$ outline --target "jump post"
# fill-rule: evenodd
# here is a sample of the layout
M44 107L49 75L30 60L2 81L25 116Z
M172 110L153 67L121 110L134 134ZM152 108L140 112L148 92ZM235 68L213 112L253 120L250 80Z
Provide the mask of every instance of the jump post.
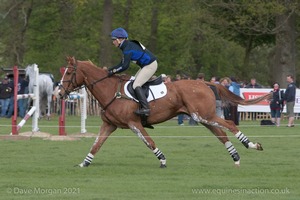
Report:
M13 67L14 81L14 114L12 118L12 131L11 135L18 135L19 131L30 117L33 116L32 119L32 132L38 132L39 130L38 126L39 110L39 88L37 84L38 82L39 74L39 70L36 64L34 64L34 69L36 80L36 84L35 82L34 87L33 94L20 94L18 95L19 72L17 65ZM33 100L33 105L32 107L18 125L17 124L18 109L17 102L18 99L26 99L28 98L32 98Z
M76 100L78 99L82 102L80 102L81 120L81 132L82 134L87 132L86 127L87 110L86 105L87 101L87 97L86 90L82 88L80 93L71 92L68 99L72 100ZM65 104L66 102L65 100L61 100L61 115L59 118L59 135L63 136L67 135L66 131L65 130L65 114L66 108Z

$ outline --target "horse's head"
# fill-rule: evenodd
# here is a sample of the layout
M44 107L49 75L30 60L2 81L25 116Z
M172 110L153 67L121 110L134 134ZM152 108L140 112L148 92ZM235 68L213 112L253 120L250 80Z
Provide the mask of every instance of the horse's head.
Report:
M36 80L35 73L36 75L35 70L38 70L38 66L35 64L31 64L33 65L28 65L25 69L25 76L27 80L29 78L30 81L34 82L35 78Z
M66 97L73 91L80 88L84 83L84 77L83 73L79 70L78 69L80 63L76 61L77 60L73 57L67 57L67 65L63 74L62 78L60 82L59 87L60 88L58 94L61 98L65 98Z
M28 65L25 69L25 76L28 77L33 76L34 72L34 65Z

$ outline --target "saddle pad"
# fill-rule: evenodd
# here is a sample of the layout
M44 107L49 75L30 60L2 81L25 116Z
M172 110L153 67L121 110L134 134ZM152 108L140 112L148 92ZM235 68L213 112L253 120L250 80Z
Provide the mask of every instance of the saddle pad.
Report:
M165 84L163 83L162 83L158 85L150 85L149 90L149 95L147 99L148 102L164 97L167 93L167 89ZM137 102L139 101L131 95L127 88L128 84L134 79L132 77L130 80L125 83L124 88L125 95L133 99Z

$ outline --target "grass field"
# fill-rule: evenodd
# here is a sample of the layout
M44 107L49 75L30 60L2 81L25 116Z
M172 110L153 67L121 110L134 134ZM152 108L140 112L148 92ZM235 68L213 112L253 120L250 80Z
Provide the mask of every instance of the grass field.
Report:
M231 158L223 145L206 129L201 126L177 126L176 121L172 120L156 126L149 132L158 146L164 153L167 158L167 169L159 169L159 162L153 154L135 134L128 130L118 130L110 137L100 151L95 157L93 163L87 168L72 167L84 159L94 141L94 138L82 138L77 141L52 141L35 138L23 141L0 140L1 163L0 168L0 198L5 200L12 199L101 199L106 200L125 199L214 199L218 200L247 199L298 200L300 195L299 168L300 164L299 151L300 125L293 128L279 127L260 127L257 122L241 122L240 129L253 141L260 141L263 145L264 151L260 152L246 149L240 142L229 133L230 138L241 156L241 167L236 169ZM56 116L50 121L41 120L39 126L41 131L58 135L58 120ZM79 117L67 117L67 131L69 135L80 132ZM87 125L88 132L97 133L101 122L99 118L88 116ZM6 135L11 132L11 120L0 118L0 135ZM31 129L30 121L20 131L27 131Z

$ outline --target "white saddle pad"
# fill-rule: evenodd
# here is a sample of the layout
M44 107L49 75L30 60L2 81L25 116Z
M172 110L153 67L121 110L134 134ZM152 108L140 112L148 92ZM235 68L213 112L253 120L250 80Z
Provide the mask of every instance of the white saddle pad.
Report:
M155 100L164 97L167 93L167 89L165 84L163 83L162 83L158 85L151 85L149 90L149 94L147 100L149 102L153 100ZM133 99L138 102L138 100L133 97L129 92L127 89L128 84L132 81L130 80L134 80L134 77L131 77L131 79L125 83L124 88L125 95Z

